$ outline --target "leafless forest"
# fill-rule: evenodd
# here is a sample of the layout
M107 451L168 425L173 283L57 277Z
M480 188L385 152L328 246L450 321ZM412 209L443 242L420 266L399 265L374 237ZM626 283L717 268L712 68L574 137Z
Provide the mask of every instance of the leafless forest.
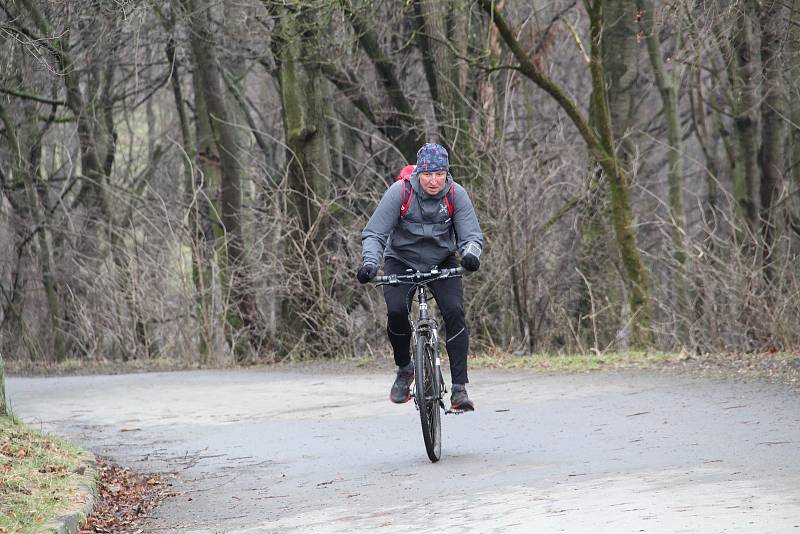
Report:
M481 270L466 281L467 312L475 352L573 352L637 349L720 351L799 350L800 330L800 0L663 1L539 0L0 0L0 354L7 360L42 362L171 358L190 363L271 361L292 356L321 357L367 355L387 350L382 293L354 281L361 258L360 232L388 184L425 141L441 142L450 149L453 176L469 190L487 238Z

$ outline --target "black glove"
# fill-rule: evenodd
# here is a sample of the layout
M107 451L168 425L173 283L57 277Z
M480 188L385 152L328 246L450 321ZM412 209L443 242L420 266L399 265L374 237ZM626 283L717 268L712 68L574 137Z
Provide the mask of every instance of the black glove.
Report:
M378 271L377 265L370 263L364 263L359 269L356 276L358 280L361 284L365 284L371 280L375 277Z
M465 269L473 272L478 270L480 266L480 261L478 257L472 254L468 253L462 257L461 262L461 266Z

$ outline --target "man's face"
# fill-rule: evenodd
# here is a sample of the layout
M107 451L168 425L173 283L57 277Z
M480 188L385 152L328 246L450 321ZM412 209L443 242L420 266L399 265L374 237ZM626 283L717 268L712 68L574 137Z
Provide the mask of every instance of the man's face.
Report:
M447 171L438 171L436 172L421 172L418 174L422 187L427 194L433 196L439 193L444 187L447 176Z

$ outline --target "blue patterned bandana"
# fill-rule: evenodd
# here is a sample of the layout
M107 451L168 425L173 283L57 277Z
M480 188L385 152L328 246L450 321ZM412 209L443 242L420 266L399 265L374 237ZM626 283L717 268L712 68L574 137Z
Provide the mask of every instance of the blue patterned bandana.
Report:
M432 143L427 143L417 151L416 167L417 166L416 172L428 172L449 171L449 160L447 151L443 146Z

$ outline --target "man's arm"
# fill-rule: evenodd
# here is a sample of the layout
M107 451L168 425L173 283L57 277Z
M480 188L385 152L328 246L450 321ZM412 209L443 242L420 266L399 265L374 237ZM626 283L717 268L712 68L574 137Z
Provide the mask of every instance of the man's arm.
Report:
M402 198L403 182L397 181L385 193L376 209L362 232L362 263L379 266L389 237L399 219Z
M456 184L455 195L455 202L454 223L456 234L458 240L457 245L460 253L462 257L468 254L472 255L476 258L480 257L483 246L483 235L472 203L466 190L458 184Z

